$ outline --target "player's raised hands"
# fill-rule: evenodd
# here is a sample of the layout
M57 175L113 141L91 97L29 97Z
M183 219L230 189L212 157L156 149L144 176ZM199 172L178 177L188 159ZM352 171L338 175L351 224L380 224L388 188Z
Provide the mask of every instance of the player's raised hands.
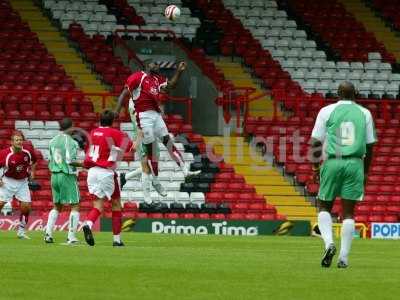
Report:
M177 69L180 73L181 72L185 71L185 70L187 66L186 62L180 62Z

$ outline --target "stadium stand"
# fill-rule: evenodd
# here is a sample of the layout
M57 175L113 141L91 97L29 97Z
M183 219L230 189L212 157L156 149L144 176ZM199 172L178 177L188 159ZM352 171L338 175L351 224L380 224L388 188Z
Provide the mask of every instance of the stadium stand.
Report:
M400 17L398 14L398 7L400 3L400 2L395 0L374 0L370 1L364 1L366 2L376 10L380 13L383 18L392 25L392 28L396 30L400 30Z
M124 77L130 72L118 58L114 57L109 43L114 29L136 28L140 24L146 24L144 28L173 30L191 42L188 46L200 44L205 50L194 47L186 52L217 85L221 91L234 86L206 55L217 50L212 47L217 41L223 55L242 57L244 62L271 90L275 103L282 102L284 112L292 110L293 117L278 121L263 117L249 117L245 123L246 133L252 136L271 136L275 139L289 136L297 129L307 142L318 109L326 100L322 95L333 96L338 82L345 79L359 80L361 93L368 97L383 98L380 103L371 101L366 105L375 115L380 142L377 148L366 193L366 201L357 207L357 220L362 222L398 220L400 203L396 193L396 181L399 161L397 140L399 123L394 117L400 108L385 99L398 97L398 74L392 73L390 65L380 60L394 61L381 46L368 48L367 57L344 59L352 63L344 61L334 62L313 40L317 35L312 24L306 31L299 30L304 25L296 23L306 12L294 15L285 1L225 1L226 8L221 1L208 2L200 0L194 4L184 1L176 4L189 4L190 10L183 9L184 19L190 23L190 30L185 31L180 23L171 26L153 12L154 3L122 1L89 1L67 5L62 1L43 1L45 11L64 30L68 30L68 35L102 79L116 91L120 91ZM185 144L177 144L195 155L185 154L192 167L202 169L202 175L190 182L183 182L179 176L170 176L176 167L162 153L161 176L169 193L166 201L169 205L160 212L144 207L138 212L141 196L136 183L129 183L123 193L124 199L134 198L138 203L127 203L126 210L129 215L139 217L161 217L251 219L285 219L277 213L274 198L266 200L252 184L247 184L249 174L243 176L236 174L232 166L224 162L217 164L211 163L203 153L205 149L203 137L193 133L189 124L185 124L180 116L171 116L167 119L170 130L176 134L186 132L182 137ZM70 114L82 128L90 129L94 126L95 116L93 104L79 92L68 105L65 96L39 93L30 100L15 102L23 96L13 93L2 97L0 115L7 115L1 125L1 136L7 137L14 126L21 129L46 158L46 140L55 132L57 125L51 121ZM311 180L310 166L306 163L296 163L293 158L293 146L287 138L287 157L279 157L280 147L274 147L275 164L283 166L286 175L294 176L296 183L304 185L307 192L313 196L319 187ZM48 210L50 195L45 179L48 174L45 160L40 160L38 177L45 189L35 193L34 207L39 211ZM7 2L2 1L2 17L11 13L18 26L29 32L29 28L11 8ZM51 64L68 83L62 89L77 92L74 82L53 59ZM12 58L17 46L9 41L1 46ZM119 170L125 170L138 164L127 157L119 166ZM217 29L220 34L213 35L210 42L200 40L210 28ZM8 77L7 85L2 85L3 90L13 90L20 82ZM58 88L45 79L35 90L41 91L44 86L50 91ZM106 69L101 57L103 55L112 61L112 66ZM358 71L359 77L333 77L342 73L355 75ZM307 146L306 142L300 144L300 154L306 154ZM85 180L83 175L79 177L85 200ZM82 209L89 209L90 203L83 200ZM124 130L129 128L127 123L116 124ZM246 174L245 165L234 168ZM228 215L224 206L227 202L232 213ZM361 86L369 80L371 85L361 90ZM101 19L92 17L97 8ZM389 81L389 85L380 86L378 81ZM366 37L365 29L359 28L365 34L358 36L361 40ZM9 27L3 26L3 32L5 37ZM34 48L46 52L44 45ZM340 213L340 207L335 205L335 212ZM72 19L62 19L67 13ZM144 38L151 38L155 33L150 33ZM9 69L5 68L3 75L9 74ZM143 38L136 34L129 38ZM260 11L266 16L260 20ZM350 17L342 11L344 18ZM47 53L47 59L51 59L51 55ZM367 58L370 63L362 63ZM329 49L335 48L329 43Z
M302 25L312 29L313 33L327 43L340 54L341 58L345 61L362 62L368 62L368 54L372 52L380 54L384 62L395 63L395 57L387 51L384 44L377 41L373 33L367 32L363 24L357 20L350 12L346 10L345 6L339 1L322 2L318 3L314 1L292 1L280 1L281 6L287 8L291 8L292 12L298 15L302 21ZM345 42L348 37L351 37L352 43Z
M363 24L367 31L373 33L378 41L383 43L388 51L393 54L395 58L398 62L400 57L400 52L398 46L397 46L400 41L399 37L397 36L396 32L392 31L390 27L388 27L376 11L372 9L366 4L364 0L351 0L349 1L341 1L347 11L354 15L357 20ZM398 73L399 67L398 63L396 63L391 65Z
M117 29L138 29L138 25L142 25L140 29L152 29L173 30L178 37L183 36L191 40L195 35L197 26L200 24L199 20L190 16L190 12L187 8L183 8L178 22L173 22L166 20L163 16L163 8L159 5L161 1L104 1L105 4L100 4L96 1L89 0L85 1L55 1L49 0L43 2L44 8L48 10L53 19L60 22L62 29L67 30L71 24L76 23L81 25L85 33L91 36L98 34L105 36L109 36ZM179 5L181 5L181 1L167 1ZM130 20L126 17L132 12L133 17ZM130 34L135 38L139 33ZM106 5L113 8L108 10ZM121 21L121 16L125 17ZM115 14L119 17L118 20Z
M170 205L161 215L168 218L177 217L169 212L179 211L179 215L186 218L197 217L203 218L232 219L239 217L249 219L285 219L285 217L276 214L276 209L271 205L266 205L263 197L256 194L251 186L245 184L243 178L234 174L233 168L222 162L216 165L208 161L206 157L200 156L193 157L192 153L188 153L184 155L188 162L194 161L191 167L200 168L205 172L192 182L183 183L183 177L176 173L170 173L176 169L172 161L162 161L160 178L165 181L165 185L169 193L165 202ZM21 93L14 95L14 85L3 86L3 91L7 91L2 99L1 107L8 114L6 119L2 121L2 135L7 140L13 127L22 131L38 150L42 159L39 163L37 177L43 188L42 190L34 193L33 209L38 213L47 211L51 206L51 194L48 180L49 176L46 159L48 154L47 146L49 139L58 132L58 124L54 121L66 116L70 116L76 121L76 125L86 130L90 130L95 124L96 116L90 99L86 98L74 87L71 94L67 96L61 92L52 92L55 88L42 91L40 87L36 89L32 99L27 101L32 107L34 113L27 113L27 107L21 107L22 102L16 106L16 100L22 97ZM83 41L79 44L85 52L85 57L90 58L95 66L94 71L102 71L95 63L102 63L96 60L100 53L113 60L113 66L117 65L115 74L121 75L118 81L110 80L107 76L110 72L102 73L104 81L115 86L120 85L123 76L128 74L126 69L117 58L113 57L110 47L107 45L105 37L110 33L106 31L97 31L91 38L84 34L85 28L75 23L69 26L69 32L71 39L83 37ZM192 144L186 144L185 149L193 150L197 154L205 149L203 138L193 133L189 124L185 124L180 116L167 116L168 128L175 134L183 132ZM128 183L122 194L124 199L136 199L137 203L127 203L125 208L128 216L139 217L160 217L159 213L147 208L147 212L137 212L143 195L138 190L138 184ZM210 190L210 185L214 180L214 176L216 182L236 181L237 186L232 186L234 192L227 197L218 199L217 205L213 204L212 196L207 197L206 203L204 194ZM79 179L79 185L82 191L82 211L90 209L90 204L85 181L85 174L80 174ZM123 171L137 166L137 162L132 162L127 155L119 166L118 170ZM205 60L204 53L198 49L191 54L196 59ZM180 210L175 207L176 201L181 204L186 204L189 210ZM204 70L216 70L212 61L203 66ZM223 86L225 80L219 79L220 73L216 72L214 79ZM129 123L122 123L116 125L129 132ZM233 203L246 203L249 207L244 206L236 208ZM95 10L97 6L93 3L86 3ZM238 209L242 214L228 214L231 210L235 213ZM72 7L80 9L84 6L71 4ZM261 203L262 205L251 207L252 203ZM162 152L161 158L166 160L165 152ZM159 196L152 192L156 201ZM109 206L105 214L110 215ZM91 47L85 48L85 41L87 46L92 43ZM63 70L62 66L58 65L58 69ZM232 203L230 207L224 203ZM61 12L55 15L61 17ZM23 116L18 111L24 111ZM182 149L182 144L176 144ZM215 177L212 173L219 173ZM2 146L8 145L6 141ZM8 4L8 10L12 10ZM60 8L65 6L55 6Z
M338 83L344 79L350 80L367 94L376 94L381 97L386 93L396 97L398 93L398 86L400 82L397 74L392 74L390 64L378 60L368 62L368 54L380 51L384 60L396 61L385 49L383 43L379 45L373 35L368 37L362 25L358 25L353 18L343 19L342 22L336 23L338 17L345 17L345 10L337 4L329 2L329 5L317 4L310 5L306 2L295 2L297 10L304 15L304 22L308 22L312 29L323 36L330 35L332 39L326 38L334 48L340 52L344 62L327 61L325 52L318 50L315 41L307 39L307 33L303 30L298 30L295 22L289 19L286 12L278 9L275 1L269 1L265 2L264 10L243 6L237 7L234 1L226 1L226 7L231 9L234 16L243 21L244 27L250 31L255 39L259 41L262 47L268 50L274 59L278 60L282 66L301 87L308 93L318 92L325 95L336 91ZM344 42L349 27L360 33L359 42L352 45ZM320 23L315 16L315 11L332 13L332 8L336 6L334 22L323 16ZM330 24L350 24L339 28L344 32L342 37ZM337 48L335 42L342 43ZM263 18L260 20L260 10ZM363 51L357 48L359 44ZM391 84L387 85L388 80Z
M366 200L361 206L361 210L357 214L357 220L364 221L393 219L398 218L398 214L394 213L393 207L383 213L372 209L373 205L377 199L378 195L384 191L389 195L395 196L396 188L391 182L393 177L387 177L384 186L375 185L380 178L374 177L375 172L384 166L385 170L391 164L397 165L397 155L389 157L388 152L393 153L397 146L392 136L397 136L398 121L395 112L398 108L396 102L366 102L366 106L371 110L376 119L377 131L380 141L376 148L377 155L374 160L368 187L366 191ZM283 101L285 109L294 110L296 115L285 121L273 121L263 118L254 118L250 116L247 120L246 129L248 133L255 136L272 137L276 140L283 137L289 137L293 132L298 130L304 141L308 141L316 114L321 106L326 101L321 95L315 94L310 95L304 94L301 90L293 88L290 79L286 78L286 86L282 84L279 88L275 77L268 82L276 101ZM254 67L254 57L258 57L262 50L259 45L240 24L237 19L233 19L231 14L226 10L220 2L209 4L198 1L199 6L203 5L203 12L218 23L222 29L227 22L230 26L225 28L225 36L221 43L222 54L243 56L244 63L252 67L256 75L261 75L267 74L266 66L275 65L268 55L261 72ZM277 163L284 166L285 174L292 175L298 183L304 184L308 193L315 195L318 189L318 185L311 181L311 166L306 163L296 163L293 158L293 148L289 138L286 147L288 152L286 157L279 158L280 149L278 145L274 148L273 153ZM305 142L300 145L300 153L306 154L309 145ZM276 77L281 72L278 65L272 72ZM249 45L246 50L240 48L239 42ZM335 205L335 212L340 214L340 205ZM378 58L378 54L369 54L371 59ZM392 199L388 203L395 205L396 198ZM246 6L246 2L241 2L237 4ZM342 63L350 68L351 64ZM248 51L254 44L254 49ZM232 47L235 42L236 47ZM394 78L398 74L393 74ZM286 92L282 89L286 87Z

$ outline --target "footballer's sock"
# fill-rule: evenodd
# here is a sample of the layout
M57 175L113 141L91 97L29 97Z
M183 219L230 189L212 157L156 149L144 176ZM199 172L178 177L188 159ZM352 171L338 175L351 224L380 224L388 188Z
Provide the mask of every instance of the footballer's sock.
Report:
M184 173L184 175L187 171L185 167L184 160L183 162L183 157L179 150L178 151L174 145L171 145L173 146L169 148L169 147L167 148L171 157L178 165L182 170Z
M121 232L122 220L122 212L120 211L112 211L112 227L113 235L115 236L119 236Z
M354 219L345 219L342 224L341 235L341 246L340 250L339 259L347 264L348 262L348 256L350 252L353 236L353 235L355 228L355 224Z
M151 172L154 176L158 176L158 160L156 156L154 155L155 151L154 147L156 142L153 143L145 145L147 153L147 164L151 171Z
M121 239L120 234L116 234L118 235L113 235L113 242L120 243L121 243Z
M148 165L150 169L153 176L158 176L158 161L154 156L150 156L148 160Z
M91 228L101 214L100 210L97 210L99 209L93 207L89 213L88 213L85 224L87 225Z
M160 183L159 180L158 176L155 176L153 175L151 180L153 184L159 184Z
M142 172L142 171L141 167L138 168L130 172L126 173L125 178L126 180L130 180L131 179L139 176Z
M320 211L318 215L318 226L321 233L321 237L323 238L325 244L325 248L326 250L329 246L329 245L333 243L332 228L332 219L330 213L326 211Z
M187 172L184 162L183 157L179 150L177 149L173 143L173 141L168 135L164 137L162 142L167 149L171 158L175 161L182 170L183 171L185 176L186 176Z
M144 201L148 204L149 204L152 202L151 197L150 190L151 192L151 181L150 177L151 175L143 172L141 180L143 193L144 197Z
M69 220L68 239L69 240L76 240L76 236L75 236L79 222L80 213L77 211L71 211L70 213Z
M21 212L19 220L19 222L20 220L18 229L20 232L24 232L25 230L26 224L28 223L29 215L29 211L25 212Z
M54 227L58 217L59 213L56 209L53 209L49 212L48 219L46 227L46 234L52 237Z

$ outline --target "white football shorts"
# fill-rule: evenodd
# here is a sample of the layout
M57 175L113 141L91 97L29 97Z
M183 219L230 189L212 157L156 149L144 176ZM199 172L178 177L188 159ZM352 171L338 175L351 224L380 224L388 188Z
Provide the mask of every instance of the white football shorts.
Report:
M27 178L23 179L16 179L4 176L2 179L3 183L3 185L0 189L0 201L5 202L11 202L14 196L19 201L29 203L31 202L31 196L28 184L28 180Z
M166 125L160 113L152 110L150 111L140 112L138 116L139 122L138 126L142 129L143 135L143 143L148 144L153 143L157 138L161 139L168 134L168 130Z
M95 196L100 199L106 198L109 200L119 197L119 186L116 180L116 173L112 170L99 167L91 167L88 172L87 181L89 193Z

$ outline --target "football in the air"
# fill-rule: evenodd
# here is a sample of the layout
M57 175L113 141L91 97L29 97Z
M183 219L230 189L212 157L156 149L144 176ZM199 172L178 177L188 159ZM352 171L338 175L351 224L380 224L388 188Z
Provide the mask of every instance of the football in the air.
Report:
M165 17L169 20L173 21L177 19L179 17L181 13L180 8L175 5L170 5L166 7L165 12Z

